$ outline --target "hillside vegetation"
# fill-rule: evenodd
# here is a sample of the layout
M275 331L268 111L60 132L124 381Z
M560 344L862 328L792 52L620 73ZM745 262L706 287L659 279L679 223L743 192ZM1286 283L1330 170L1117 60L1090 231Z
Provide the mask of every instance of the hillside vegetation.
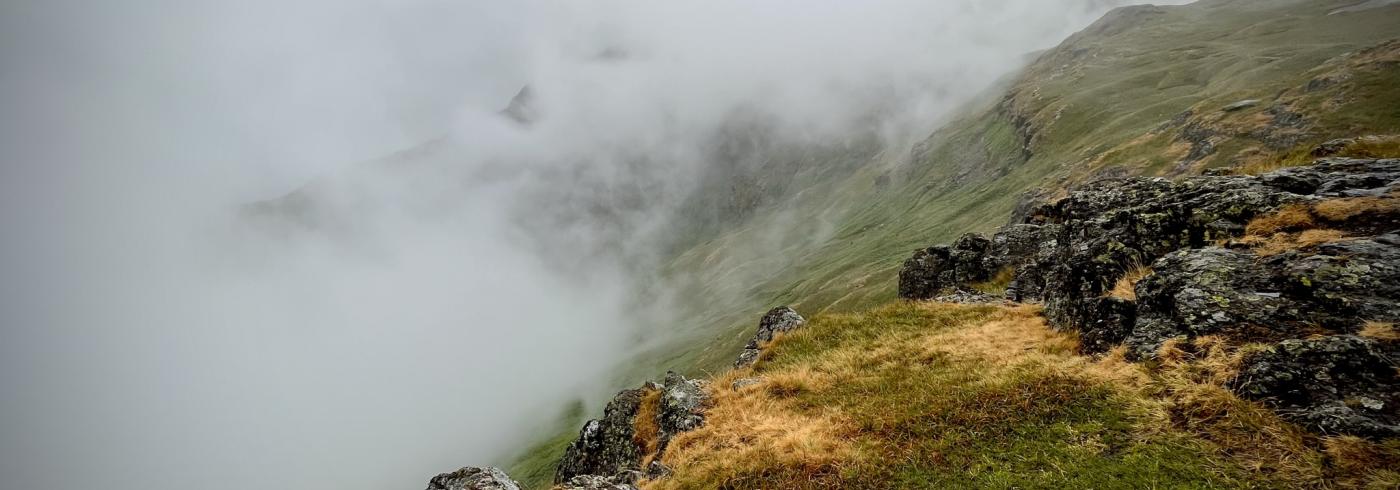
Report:
M1154 374L1111 358L1091 361L1071 355L1073 339L1047 332L1030 309L893 305L899 267L913 249L1001 226L1031 203L1060 197L1071 187L1099 177L1142 175L1178 176L1214 169L1251 174L1308 161L1306 151L1332 138L1400 133L1400 4L1338 13L1361 2L1346 0L1207 0L1183 6L1121 8L1037 58L1027 68L909 151L857 147L796 153L776 166L754 168L746 183L716 187L732 215L685 230L664 273L680 290L678 342L656 348L617 384L630 384L668 369L717 374L716 387L741 374L723 374L750 333L753 313L783 303L815 316L815 328L779 342L774 355L755 368L768 379L762 386L717 395L712 426L684 437L667 457L681 475L661 488L754 487L870 482L870 486L1053 487L1075 474L1082 486L1105 488L1124 477L1174 488L1316 485L1346 465L1374 466L1393 459L1395 450L1344 438L1328 441L1320 452L1301 434L1207 381L1227 375L1189 363ZM571 433L534 448L510 472L528 484L545 485ZM759 433L761 453L740 454L724 442L725 417L766 417L729 426ZM1395 474L1368 468L1355 484L1395 484ZM1379 138L1373 156L1393 155L1393 139ZM752 189L780 189L780 198L756 199ZM954 349L943 343L976 341Z
M1335 137L1400 134L1400 12L1400 5L1329 15L1358 1L1215 0L1174 7L1134 7L1116 10L1041 56L997 96L990 96L909 152L846 152L827 162L807 154L809 171L780 176L806 184L784 201L761 208L735 226L678 253L667 269L692 301L683 316L697 323L682 330L714 335L662 353L658 366L716 369L731 359L744 339L749 313L773 304L790 304L803 311L856 312L894 299L895 272L911 250L971 232L987 232L1007 222L1020 203L1057 197L1070 187L1103 176L1180 175L1218 167L1257 172L1285 161L1302 164L1307 150ZM848 169L851 157L868 159L850 173L822 172L823 165ZM742 291L716 291L737 283L752 285ZM1253 104L1228 112L1224 108L1243 100ZM743 251L763 249L763 256Z
M1234 374L1229 367L1250 348L1238 349L1205 337L1188 346L1169 345L1156 365L1126 363L1120 350L1095 359L1076 354L1077 339L1049 329L1035 307L898 302L858 314L825 314L812 319L806 328L776 339L753 368L733 371L713 379L706 426L676 438L663 460L676 471L671 478L644 482L643 488L1320 488L1330 487L1395 488L1400 482L1393 465L1400 461L1400 447L1393 441L1378 443L1347 436L1318 438L1284 422L1268 410L1237 398L1221 385ZM732 381L757 376L760 382L733 389Z

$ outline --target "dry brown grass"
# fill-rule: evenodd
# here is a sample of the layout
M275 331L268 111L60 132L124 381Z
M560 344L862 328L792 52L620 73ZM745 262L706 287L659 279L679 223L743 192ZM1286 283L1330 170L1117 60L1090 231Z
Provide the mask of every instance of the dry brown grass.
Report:
M1276 211L1253 219L1246 227L1246 234L1250 236L1265 237L1283 232L1292 232L1317 227L1310 209L1306 204L1292 204L1283 207Z
M1252 471L1275 475L1303 487L1323 486L1326 476L1320 458L1310 447L1308 435L1299 428L1282 420L1278 415L1258 404L1241 399L1225 387L1236 375L1242 359L1249 353L1262 347L1257 345L1235 347L1222 338L1207 336L1188 341L1172 340L1163 345L1158 354L1159 364L1154 374L1159 391L1158 417L1164 423L1184 429L1216 444L1236 462Z
M1367 322L1364 327L1359 333L1360 336L1383 340L1400 340L1400 330L1397 330L1394 323L1372 322Z
M660 399L662 392L658 390L647 390L641 400L638 411L633 420L634 443L643 450L643 467L648 464L660 445L660 431L658 419Z
M1384 205L1371 202L1372 198L1357 199L1338 199L1322 201L1313 205L1295 204L1285 206L1274 212L1254 218L1246 227L1246 236L1237 242L1248 246L1258 255L1269 256L1346 239L1349 235L1342 231L1324 227L1328 223L1344 223L1352 218L1384 207Z
M1353 436L1338 436L1323 439L1324 454L1338 476L1334 482L1340 487L1372 489L1393 489L1400 488L1400 457L1394 447Z
M799 409L788 394L820 384L811 372L769 375L758 385L735 391L728 388L734 380L752 373L748 370L730 372L715 379L709 386L712 406L707 412L705 426L672 439L663 458L668 466L691 475L704 475L708 481L732 482L741 481L744 476L759 473L787 473L790 478L815 482L827 475L836 474L841 466L859 458L860 454L849 436L852 430L840 413L830 411L813 414ZM649 489L686 488L680 479L664 479L644 482L642 486Z
M1107 293L1108 296L1127 300L1136 300L1135 287L1138 282L1152 273L1152 269L1139 263L1135 263L1127 267L1123 275Z
M1346 222L1364 216L1379 216L1400 215L1400 196L1392 194L1388 196L1350 198L1332 199L1322 201L1314 205L1312 210L1314 214L1323 219L1334 222Z
M1299 233L1278 233L1266 238L1250 237L1245 238L1241 242L1249 246L1258 256L1271 256L1294 250L1303 249L1326 243L1336 242L1347 238L1347 234L1337 230L1325 229L1304 230Z

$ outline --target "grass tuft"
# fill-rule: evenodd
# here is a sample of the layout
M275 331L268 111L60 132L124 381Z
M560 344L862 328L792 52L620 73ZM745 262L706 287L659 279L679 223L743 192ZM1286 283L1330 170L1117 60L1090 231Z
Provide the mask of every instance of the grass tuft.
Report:
M1108 292L1108 296L1121 299L1130 300L1136 300L1135 287L1137 283L1148 276L1152 274L1152 269L1148 266L1143 265L1139 263L1133 263L1126 268L1123 275Z

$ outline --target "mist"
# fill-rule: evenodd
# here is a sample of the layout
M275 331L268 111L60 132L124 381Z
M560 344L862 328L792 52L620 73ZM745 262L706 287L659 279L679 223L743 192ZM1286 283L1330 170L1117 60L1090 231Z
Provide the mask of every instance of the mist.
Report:
M741 118L761 119L766 137L799 147L870 133L896 156L998 80L1120 2L1087 0L543 2L426 1L302 2L110 1L106 2L8 2L0 8L0 230L0 484L7 488L416 488L434 474L466 465L506 464L579 400L595 411L640 347L670 334L670 291L656 273L686 200L715 166L713 142ZM522 124L499 113L524 86L530 86L530 118Z

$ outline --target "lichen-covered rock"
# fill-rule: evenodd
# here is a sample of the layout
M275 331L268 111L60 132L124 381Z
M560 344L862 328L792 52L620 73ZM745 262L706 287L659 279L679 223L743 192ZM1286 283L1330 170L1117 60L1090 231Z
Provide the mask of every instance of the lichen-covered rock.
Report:
M634 441L634 421L645 393L641 388L621 391L605 407L603 419L588 420L584 425L577 439L568 446L556 469L554 483L561 484L579 475L615 475L622 471L639 470L643 450Z
M520 490L522 487L499 468L491 467L480 468L476 467L464 467L456 471L437 475L430 480L427 490Z
M932 298L938 295L941 290L954 285L948 283L944 273L951 270L953 265L950 259L950 248L945 246L934 246L916 251L912 256L904 262L899 272L898 295L902 298L919 300Z
M1322 244L1311 250L1291 251L1271 258L1265 262L1276 268L1283 281L1285 291L1314 308L1335 316L1345 316L1357 319L1348 323L1363 321L1400 321L1400 235L1392 233L1368 239L1345 240Z
M659 443L658 456L664 452L672 437L678 434L698 428L704 424L704 405L708 399L700 380L691 380L673 372L668 372L662 385L657 414L659 431Z
M1350 434L1371 437L1400 437L1400 381L1397 377L1397 365L1383 353L1376 341L1351 335L1341 335L1318 338L1286 340L1269 349L1246 358L1242 370L1233 383L1235 391L1245 397L1263 401L1277 408L1284 417L1317 431L1334 434Z
M608 477L596 475L579 475L557 485L557 490L637 490L636 484L638 472L629 471L622 474Z
M696 429L704 424L704 409L708 398L703 381L689 379L669 371L661 383L647 382L639 389L631 389L620 392L605 407L603 418L586 422L579 435L566 449L556 468L554 483L569 488L620 488L612 486L595 487L586 485L632 485L640 478L643 461L649 458L655 460L660 458L672 438L680 433ZM648 453L649 442L638 439L637 428L640 424L637 418L650 394L659 392L659 396L655 397L654 420L640 421L657 426L656 451Z
M772 309L762 317L755 335L751 338L735 362L735 367L746 367L757 361L763 345L772 340L777 333L786 332L799 328L805 324L806 320L789 306L781 306Z
M1210 174L1173 181L1159 178L1113 178L1087 184L1057 201L1017 212L1021 222L1004 227L990 239L966 234L950 246L934 246L914 252L899 272L899 295L904 298L960 301L978 296L965 287L1011 268L1015 273L1005 295L1008 299L1043 303L1049 325L1078 332L1083 352L1102 352L1124 343L1131 358L1152 358L1166 339L1216 334L1235 341L1290 342L1318 334L1334 336L1357 333L1367 321L1400 322L1400 214L1394 200L1400 191L1400 160L1324 158L1311 165L1286 168L1259 176ZM1262 377L1267 366L1283 366L1294 380L1305 374L1324 377L1322 392L1307 391L1311 401L1288 401L1266 376L1248 387L1312 429L1377 435L1393 430L1395 421L1374 406L1394 407L1394 401L1375 395L1379 387L1393 389L1389 376L1345 376L1350 362L1319 354L1352 341L1335 341L1302 348L1290 347L1287 363L1262 356L1253 369ZM1259 255L1238 240L1252 220L1291 204L1306 204L1313 223L1347 235L1320 243L1298 241L1296 249ZM1149 265L1153 273L1135 283L1134 299L1110 298L1109 291L1132 270ZM1400 348L1389 343L1371 351L1381 357ZM1334 392L1344 395L1317 402Z
M1137 320L1126 340L1133 354L1149 358L1166 338L1221 334L1240 341L1275 341L1321 333L1350 333L1359 330L1366 321L1400 321L1400 241L1385 236L1372 239L1350 239L1263 258L1248 252L1211 247L1174 252L1153 264L1154 273L1137 284Z

